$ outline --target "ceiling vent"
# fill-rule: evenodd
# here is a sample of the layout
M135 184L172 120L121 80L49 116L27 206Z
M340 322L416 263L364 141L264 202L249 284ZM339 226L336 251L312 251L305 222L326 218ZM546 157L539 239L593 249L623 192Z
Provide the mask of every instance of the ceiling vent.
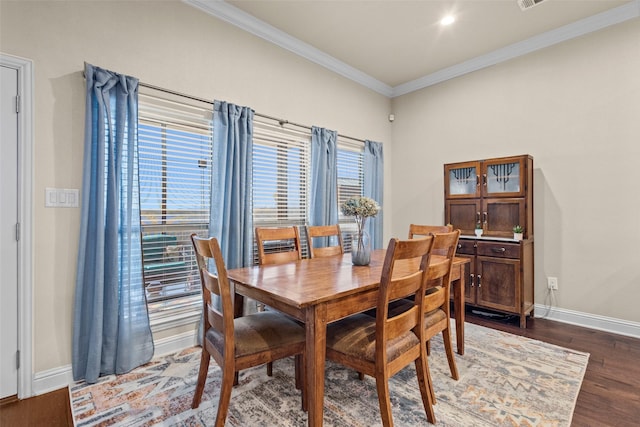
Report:
M535 6L544 1L545 0L517 0L518 4L520 7L522 11L528 10L529 9Z

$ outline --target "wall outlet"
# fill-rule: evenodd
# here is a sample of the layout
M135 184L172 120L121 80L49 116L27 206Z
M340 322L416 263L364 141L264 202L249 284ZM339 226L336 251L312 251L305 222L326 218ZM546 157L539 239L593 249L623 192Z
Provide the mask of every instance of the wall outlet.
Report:
M558 290L558 279L555 277L548 277L548 289L553 290Z

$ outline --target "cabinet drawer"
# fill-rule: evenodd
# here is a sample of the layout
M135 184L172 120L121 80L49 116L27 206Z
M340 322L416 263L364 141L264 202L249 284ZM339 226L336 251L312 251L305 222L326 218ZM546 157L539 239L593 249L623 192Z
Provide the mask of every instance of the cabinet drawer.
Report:
M486 256L502 258L516 258L516 259L520 257L520 245L515 243L495 242L482 242L478 241L477 244L477 254L480 256Z
M460 254L475 255L475 240L464 240L460 239L458 243L457 252L455 253Z

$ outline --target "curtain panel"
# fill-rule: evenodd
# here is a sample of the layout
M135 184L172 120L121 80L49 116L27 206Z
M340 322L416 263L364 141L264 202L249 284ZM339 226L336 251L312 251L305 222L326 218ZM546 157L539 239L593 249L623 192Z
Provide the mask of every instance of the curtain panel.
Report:
M313 226L338 224L337 177L337 132L313 126L311 137L311 168L310 172L311 178L310 211L309 223ZM327 246L327 238L319 238L314 240L314 247Z
M383 145L377 142L366 140L364 148L364 159L363 170L364 174L363 191L363 196L372 198L377 201L382 208L376 216L370 219L367 223L367 231L370 235L373 248L384 248L383 235L383 188L384 184L383 157Z
M220 101L214 101L213 146L212 195L210 217L210 235L218 238L227 268L232 269L252 265L253 261L252 177L253 157L253 121L254 113L252 109Z
M140 219L137 144L138 79L85 64L86 104L82 200L73 330L72 366L74 379L94 383L102 375L125 373L147 362L152 358L154 349L144 291L141 256Z

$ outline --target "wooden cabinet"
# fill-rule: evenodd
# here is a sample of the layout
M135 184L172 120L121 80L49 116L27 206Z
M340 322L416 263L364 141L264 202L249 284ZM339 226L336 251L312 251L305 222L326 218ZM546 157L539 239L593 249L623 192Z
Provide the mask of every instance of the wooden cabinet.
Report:
M526 316L533 314L534 295L533 270L533 160L530 155L517 156L450 164L444 165L445 183L445 221L462 231L456 256L469 258L471 262L465 266L467 277L465 293L466 304L520 316L520 327L526 327ZM520 241L513 240L513 228L516 224L524 227L524 239ZM479 222L484 230L481 237L476 237L473 230Z
M514 225L521 225L524 229L524 238L533 237L533 157L526 155L449 164L444 165L445 199L445 222L460 228L463 235L473 235L477 223L481 224L484 237L512 237Z

